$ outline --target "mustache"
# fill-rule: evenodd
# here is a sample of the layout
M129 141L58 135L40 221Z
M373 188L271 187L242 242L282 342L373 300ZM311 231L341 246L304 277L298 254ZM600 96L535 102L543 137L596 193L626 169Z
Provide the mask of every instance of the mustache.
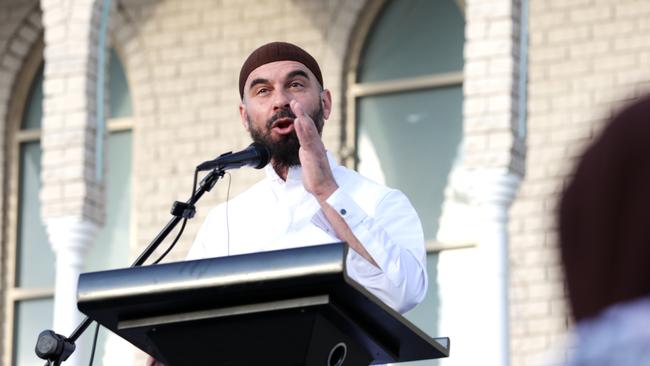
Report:
M291 111L291 109L286 108L282 108L267 120L266 124L267 128L271 128L274 123L279 119L284 118L288 118L295 119L296 115Z

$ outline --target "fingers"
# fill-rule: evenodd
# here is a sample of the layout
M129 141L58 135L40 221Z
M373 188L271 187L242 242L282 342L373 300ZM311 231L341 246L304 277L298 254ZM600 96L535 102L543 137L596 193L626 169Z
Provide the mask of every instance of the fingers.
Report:
M294 127L300 143L300 147L299 156L302 167L303 184L306 190L316 197L319 202L326 200L338 187L333 177L326 153L326 150L313 120L305 111L299 102L292 100L290 103L290 107L296 116L294 123Z
M296 117L294 121L294 126L299 140L302 146L308 146L320 140L320 136L312 119L304 110L301 104L295 100L293 100L289 103L291 108Z
M302 117L309 117L304 111L301 104L295 100L292 99L290 102L290 107L295 115L299 118Z

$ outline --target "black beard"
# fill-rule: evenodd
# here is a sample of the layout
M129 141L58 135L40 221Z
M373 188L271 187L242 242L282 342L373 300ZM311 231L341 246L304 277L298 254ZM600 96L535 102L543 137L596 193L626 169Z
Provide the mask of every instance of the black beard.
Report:
M249 118L250 134L254 142L260 143L267 147L270 153L275 168L288 168L300 165L299 153L300 145L295 129L290 134L281 136L278 140L274 141L271 136L271 129L274 122L281 118L287 118L296 119L295 114L288 108L283 108L266 121L265 130L257 129ZM324 123L322 106L321 105L314 115L310 115L317 129L319 135L321 135Z

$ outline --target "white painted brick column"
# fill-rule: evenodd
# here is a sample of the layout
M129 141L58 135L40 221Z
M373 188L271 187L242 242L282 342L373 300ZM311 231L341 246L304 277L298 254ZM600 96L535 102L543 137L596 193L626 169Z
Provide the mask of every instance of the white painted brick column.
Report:
M440 333L451 337L452 353L449 359L441 360L441 365L488 365L507 366L510 362L509 338L508 253L508 210L522 180L524 147L518 132L519 105L518 90L520 0L467 0L465 11L466 26L465 30L463 104L464 137L462 152L462 170L466 172L467 184L471 186L473 207L477 221L470 223L459 217L458 221L466 223L463 230L475 238L476 247L442 251L439 256L438 275L440 303Z
M509 275L508 234L508 212L522 179L519 175L496 170L491 172L484 172L478 176L478 182L477 202L479 206L480 218L477 229L479 241L477 250L479 261L475 269L477 277L481 280L477 290L480 319L477 325L480 336L475 351L487 363L494 365L509 365L509 312L508 279Z
M41 0L43 19L45 46L44 54L45 66L42 132L41 213L46 226L50 242L56 254L56 278L54 302L54 331L68 336L83 318L76 308L76 292L78 276L83 267L84 258L103 219L103 184L96 180L95 169L96 117L97 49L101 4L101 0ZM65 364L72 365L81 364L79 348Z
M506 173L498 169L491 170L485 169L468 175L467 179L473 181L472 199L476 212L473 218L466 217L462 230L471 232L471 236L476 238L476 248L444 250L439 254L438 275L440 302L440 334L451 338L452 348L451 358L439 360L441 365L480 365L485 364L503 366L509 365L508 242L508 212L522 179L518 174Z

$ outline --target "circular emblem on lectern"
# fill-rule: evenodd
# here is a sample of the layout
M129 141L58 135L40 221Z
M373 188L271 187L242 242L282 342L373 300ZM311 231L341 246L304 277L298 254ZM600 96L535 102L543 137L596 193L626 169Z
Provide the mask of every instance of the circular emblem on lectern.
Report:
M330 351L328 358L327 366L342 366L347 354L347 346L344 342L340 342L333 347Z

